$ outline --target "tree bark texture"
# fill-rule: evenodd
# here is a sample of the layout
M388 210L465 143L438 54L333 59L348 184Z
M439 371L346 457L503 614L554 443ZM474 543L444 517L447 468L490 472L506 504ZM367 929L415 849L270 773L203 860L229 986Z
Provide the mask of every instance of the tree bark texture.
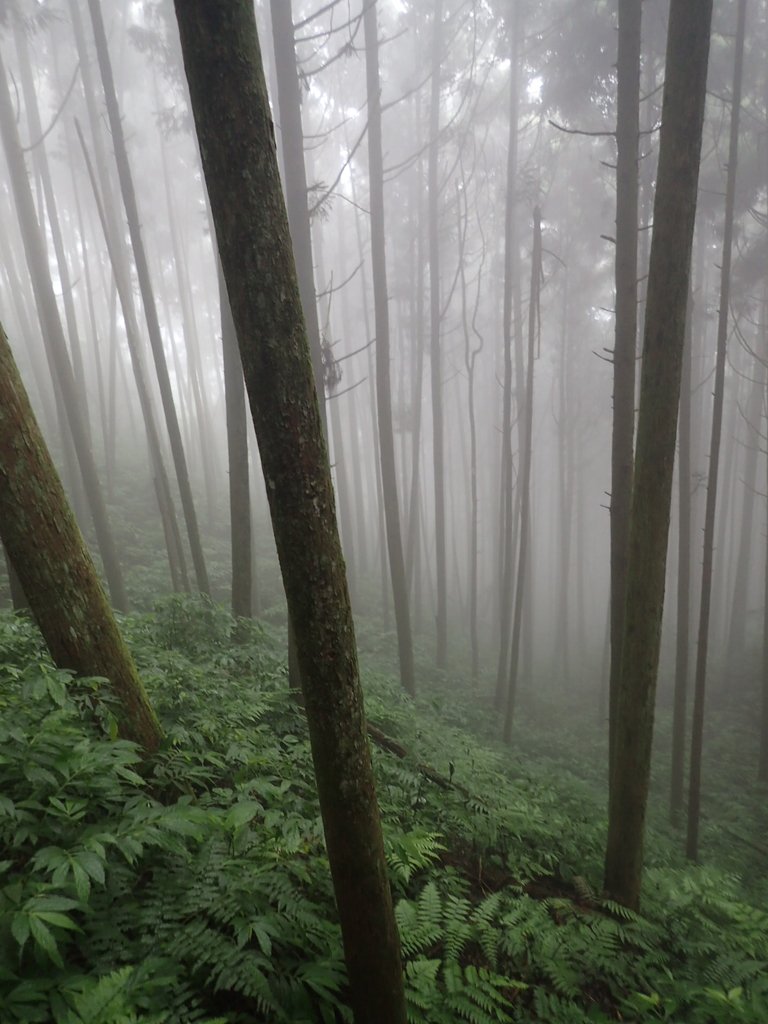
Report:
M644 348L631 512L627 594L622 647L622 667L616 717L616 757L610 781L608 836L604 885L611 896L631 908L639 907L642 874L644 829L648 793L676 433L692 245L696 205L713 0L671 0L662 117L644 336Z
M138 743L147 753L156 750L162 739L160 728L119 630L39 429L4 331L0 326L0 537L55 663L80 675L108 677L120 701L120 734Z
M252 617L252 538L246 403L242 365L225 282L219 260L217 260L218 271L225 392L229 479L232 575L231 590L231 607L233 616L247 618Z
M333 491L277 164L275 144L251 0L177 0L175 5L204 171L259 445L277 548L296 640L327 848L341 924L353 1011L357 1024L404 1024L406 1019L399 945L387 875L364 712L350 603L336 521Z

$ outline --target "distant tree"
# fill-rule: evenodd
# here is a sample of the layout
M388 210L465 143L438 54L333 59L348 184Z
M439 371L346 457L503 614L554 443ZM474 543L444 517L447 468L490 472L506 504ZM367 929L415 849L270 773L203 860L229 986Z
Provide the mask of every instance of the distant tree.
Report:
M631 908L639 907L642 876L644 827L648 795L675 446L694 222L695 218L713 0L672 0L670 7L665 82L645 322L643 360L631 511L626 605L622 646L621 679L616 708L615 759L610 775L608 836L605 867L605 886L610 896Z
M416 694L408 590L405 570L395 457L390 376L390 335L385 242L381 91L379 76L379 49L376 8L368 3L364 10L364 22L367 80L372 269L374 296L377 410L379 431L379 448L385 518L385 527L398 640L399 664L402 685L410 694Z
M404 1024L406 1017L400 951L388 881L363 705L351 609L335 516L334 497L278 170L273 132L251 0L176 0L175 6L205 176L260 451L291 622L294 627L324 829L342 931L352 1007L357 1024Z
M55 389L59 388L79 467L113 604L121 611L127 611L128 602L121 568L85 420L81 387L83 382L76 379L71 363L54 291L44 237L37 216L20 140L5 67L0 57L0 132L7 161L12 192L20 224L27 264L42 328L45 349Z
M439 162L443 0L434 0L431 63L431 90L429 123L428 178L428 221L430 292L430 336L432 419L433 433L433 459L435 523L436 595L437 600L436 623L436 663L438 668L447 668L448 633L447 616L447 579L444 434L441 329L439 209Z
M722 257L712 424L710 444L704 531L701 597L694 689L693 723L691 745L686 853L689 859L696 860L698 856L704 714L712 589L714 537L724 398L726 353L730 307L731 274L735 199L746 21L746 0L739 0L731 99L731 112Z
M107 113L137 273L161 398L188 536L197 586L202 593L209 594L210 588L183 443L163 345L152 282L141 230L141 223L115 87L105 29L99 0L88 0L96 45L96 50L105 96Z
M507 690L511 627L514 559L512 414L513 410L513 362L512 357L513 313L516 351L522 352L522 323L518 300L519 246L516 228L516 182L518 171L518 117L519 113L518 56L519 15L518 5L514 4L508 29L510 50L508 136L504 225L504 270L502 322L503 354L501 465L501 489L499 535L499 587L500 639L495 698L496 710L503 712ZM522 375L522 366L518 364L518 375Z
M637 314L639 173L638 168L641 30L641 0L619 0L618 7L616 225L615 294L615 339L613 355L613 404L610 520L611 534L611 576L610 609L611 661L609 691L609 771L615 753L616 703L620 684L621 648L625 602L634 433Z
M523 423L519 489L521 508L520 514L519 545L516 562L517 572L515 588L503 736L505 743L511 743L520 660L522 628L527 575L530 571L531 486L533 446L534 367L536 352L536 342L540 329L540 299L542 272L541 212L538 206L533 210L533 235L528 322L528 340L526 370L526 382L523 411Z
M0 537L46 643L56 664L84 676L108 677L120 701L119 721L121 734L151 752L159 746L162 736L160 728L119 630L88 551L70 509L64 491L37 424L5 334L0 325Z

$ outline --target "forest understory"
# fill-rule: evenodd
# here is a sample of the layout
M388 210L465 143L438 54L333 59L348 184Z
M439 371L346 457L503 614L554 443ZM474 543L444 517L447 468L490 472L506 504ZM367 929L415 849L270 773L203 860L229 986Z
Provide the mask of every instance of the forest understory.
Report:
M143 763L137 746L118 738L105 687L54 668L32 623L7 611L0 618L0 850L0 1004L3 1024L54 1021L58 1024L234 1024L251 1021L311 1023L349 1021L343 953L323 841L304 713L288 690L284 629L264 622L237 624L222 607L203 599L171 596L120 620L167 737L161 752ZM660 707L643 913L639 916L600 895L605 823L604 730L597 730L598 692L574 687L569 697L541 683L524 694L512 747L501 745L488 685L470 692L461 669L437 674L417 644L418 701L404 694L391 663L393 642L381 623L364 617L358 631L388 866L404 958L409 1021L543 1022L671 1021L679 1024L764 1023L768 1016L768 901L765 793L749 785L747 728L737 705L714 707L704 770L716 769L717 788L708 787L700 868L683 860L679 834L666 822L670 710ZM156 592L150 570L134 575L134 594ZM279 602L266 615L280 620Z

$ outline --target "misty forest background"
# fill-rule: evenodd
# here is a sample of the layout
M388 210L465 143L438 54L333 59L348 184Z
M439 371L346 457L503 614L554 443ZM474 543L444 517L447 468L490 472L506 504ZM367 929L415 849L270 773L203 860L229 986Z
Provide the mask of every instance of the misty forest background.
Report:
M409 1020L764 1022L768 1013L768 545L768 5L762 0L723 0L714 7L683 366L641 912L602 876L617 635L616 492L629 481L650 251L670 2L635 2L636 88L636 195L617 169L617 8L604 0L257 0L256 15L359 648L387 857L404 962ZM50 661L8 562L0 572L0 1022L333 1021L353 1019L302 708L293 698L299 675L264 483L201 164L174 10L168 0L102 3L102 37L94 0L6 0L0 6L0 131L6 168L0 193L0 317L44 436L167 737L149 775L131 741L117 738L116 699Z

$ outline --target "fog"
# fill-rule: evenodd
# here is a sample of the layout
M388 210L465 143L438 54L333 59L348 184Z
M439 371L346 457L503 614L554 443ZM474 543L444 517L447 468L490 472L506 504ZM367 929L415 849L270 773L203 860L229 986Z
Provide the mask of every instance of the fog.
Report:
M523 594L518 692L523 703L534 692L584 694L599 721L607 716L616 187L615 18L599 3L509 4L496 0L444 0L437 68L434 62L433 3L378 0L392 419L400 525L419 666L434 666L439 562L444 558L447 630L444 676L491 693L496 684L502 628L512 625L516 590ZM146 415L151 408L181 530L188 585L196 585L168 435L87 7L83 0L4 4L2 61L38 223L25 223L7 171L0 213L0 314L85 535L95 545L91 516L43 343L48 316L59 315L132 604L143 608L172 587L156 495L157 463L147 452ZM293 11L314 277L324 369L329 448L353 605L360 622L382 629L389 657L396 649L379 461L365 47L360 3L294 0ZM220 301L211 223L193 131L172 4L146 1L103 5L109 51L163 347L213 598L230 600L229 483ZM764 617L766 506L765 409L766 5L754 3L749 14L736 197L721 466L715 534L709 677L716 699L756 707ZM676 657L679 488L691 493L690 652L694 659L720 285L734 4L716 5L692 279L690 480L675 481L662 646L661 700L670 702ZM663 0L646 0L641 74L638 311L638 374L664 66L666 11ZM280 624L285 613L253 431L249 431L256 612ZM534 345L529 544L521 589L517 582L529 343ZM430 374L437 329L444 458L445 540L436 537L434 389ZM269 3L256 5L281 167L286 169ZM511 520L507 519L504 459L505 307L510 357ZM37 230L45 245L48 266L31 271L25 234ZM44 314L32 274L48 271L57 308ZM532 266L534 207L541 209L541 266ZM472 681L472 606L476 600L479 676ZM149 391L143 407L136 384L139 363ZM472 468L476 471L476 542L472 530ZM510 576L503 572L507 544L514 551ZM510 172L510 111L515 128ZM114 261L127 287L119 294Z

